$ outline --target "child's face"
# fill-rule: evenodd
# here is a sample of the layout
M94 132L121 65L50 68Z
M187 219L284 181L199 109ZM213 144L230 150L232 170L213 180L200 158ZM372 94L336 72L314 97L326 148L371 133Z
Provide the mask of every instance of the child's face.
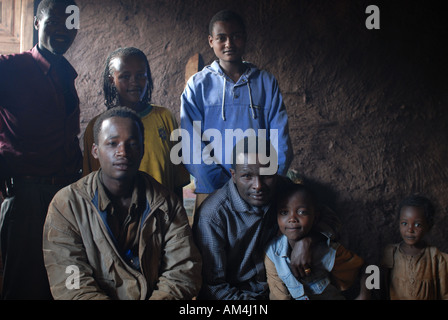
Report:
M126 57L116 57L111 62L111 69L113 73L110 80L117 90L119 96L120 102L123 106L132 107L141 101L146 93L148 86L148 79L146 62L141 57L134 55Z
M306 192L298 191L278 203L278 209L277 213L279 230L291 241L298 241L307 235L312 228L315 218L315 208Z
M238 62L242 61L242 57L244 53L246 42L246 35L244 31L240 25L236 22L230 21L218 21L214 24L213 29L212 36L209 35L209 44L211 48L213 48L215 54L218 59L223 62Z
M399 224L400 222L400 232L403 240L407 245L414 246L420 242L428 230L428 225L425 217L423 208L414 207L410 206L406 206L401 209Z

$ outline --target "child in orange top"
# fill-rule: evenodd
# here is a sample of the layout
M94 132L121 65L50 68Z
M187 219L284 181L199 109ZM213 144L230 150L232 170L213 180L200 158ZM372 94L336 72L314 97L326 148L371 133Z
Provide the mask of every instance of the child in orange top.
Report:
M360 291L357 299L369 299L370 295L365 286L365 278L362 274L364 262L362 258L348 250L338 243L322 238L313 245L312 258L313 256L312 266L305 270L307 276L300 279L295 278L290 269L290 253L296 242L304 237L313 233L319 217L319 210L313 193L305 185L295 184L287 187L281 186L277 195L277 209L278 225L281 235L273 240L267 247L265 259L265 264L271 300L311 300L315 299L324 300L345 299L345 295L341 292L348 290L355 284L356 280L360 281Z
M391 300L448 300L448 263L448 254L439 251L436 247L427 245L423 238L429 231L433 224L434 208L430 200L422 196L413 195L403 200L399 207L399 225L402 242L395 244L390 244L385 248L381 265L386 269L386 281L388 293Z

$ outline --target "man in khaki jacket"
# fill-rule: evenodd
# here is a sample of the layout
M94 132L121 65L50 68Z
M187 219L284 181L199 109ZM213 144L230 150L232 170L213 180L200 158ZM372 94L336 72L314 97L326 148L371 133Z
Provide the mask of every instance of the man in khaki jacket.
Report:
M57 193L50 205L44 229L43 245L45 262L52 294L55 299L191 299L197 295L201 285L201 257L193 241L186 213L179 199L148 175L138 170L143 151L143 126L139 117L131 109L116 107L107 111L99 117L94 129L95 142L91 153L100 161L101 169L92 173Z

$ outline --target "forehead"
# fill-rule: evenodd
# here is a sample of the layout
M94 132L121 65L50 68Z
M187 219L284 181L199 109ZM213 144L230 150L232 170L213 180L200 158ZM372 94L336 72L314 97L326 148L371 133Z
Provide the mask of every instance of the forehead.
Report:
M117 71L121 71L127 68L134 68L136 67L140 69L146 69L146 63L143 59L143 58L135 54L127 56L118 56L111 59L110 63L110 67L115 70Z
M404 206L401 210L400 214L400 218L403 219L409 218L420 219L425 219L424 210L424 209L420 207L410 206Z
M260 172L260 168L269 166L269 164L260 164L258 154L254 153L240 153L236 156L235 171L238 172L250 172L250 173L258 175Z
M60 3L53 3L55 4L50 4L48 8L43 8L41 11L41 19L50 18L63 18L65 19L69 14L70 13L66 13L66 8L68 5Z
M292 192L287 194L286 196L280 197L279 202L280 204L287 205L292 205L290 204L298 205L296 204L303 205L312 205L313 203L312 199L310 195L306 190L300 189L301 190L296 190Z
M244 33L244 28L242 27L240 23L235 20L231 20L229 21L217 21L213 24L213 28L212 30L213 34L225 34L240 33Z
M238 166L244 166L244 167L252 165L259 165L258 156L256 153L239 153L236 157L235 169L236 168L238 168Z
M116 116L105 119L101 124L100 137L109 138L112 136L121 136L125 135L130 136L140 137L138 126L136 122L130 118Z

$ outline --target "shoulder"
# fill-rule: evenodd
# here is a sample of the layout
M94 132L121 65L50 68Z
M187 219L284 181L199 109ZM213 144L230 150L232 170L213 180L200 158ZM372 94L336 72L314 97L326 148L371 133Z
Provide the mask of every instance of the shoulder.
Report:
M34 60L32 55L30 51L8 55L0 55L0 64L1 76L6 72L15 72L12 74L16 74L19 69L29 68L30 65L34 64Z
M437 247L433 246L428 246L427 249L428 253L430 254L431 258L436 260L440 262L447 263L448 261L448 253L443 252L438 249Z
M48 214L49 216L53 216L57 213L69 220L71 216L73 217L82 215L87 211L79 208L85 208L90 203L94 196L93 197L94 192L88 192L93 190L92 186L94 177L97 172L93 172L88 175L69 185L59 190L53 198L49 207Z
M6 55L0 55L0 62L3 63L9 62L9 63L25 61L32 61L33 59L33 57L31 51L26 51L24 52Z
M149 117L151 114L159 116L170 120L173 119L173 113L168 108L156 105L151 105L152 107L152 111L145 117Z
M204 201L199 208L197 213L198 217L198 221L207 222L212 221L218 223L224 220L226 216L232 212L231 199L228 190L227 183L222 188L217 190L207 197Z
M212 84L216 82L222 82L224 78L222 72L219 67L219 64L215 61L210 65L206 66L200 71L196 73L192 76L190 78L187 82L187 88L193 88L201 85Z
M256 79L260 79L266 81L272 82L276 82L277 81L275 77L271 72L264 69L260 69L256 66L253 64L249 62L244 62L245 65L250 69L249 72L249 76L251 80Z
M388 268L392 268L394 264L394 257L395 253L399 246L399 243L395 243L397 244L388 244L383 250L383 252L380 264L381 264L381 266Z
M279 256L282 254L285 244L287 245L287 239L285 235L280 235L275 237L270 241L266 247L266 253L269 258L273 261L275 256Z

